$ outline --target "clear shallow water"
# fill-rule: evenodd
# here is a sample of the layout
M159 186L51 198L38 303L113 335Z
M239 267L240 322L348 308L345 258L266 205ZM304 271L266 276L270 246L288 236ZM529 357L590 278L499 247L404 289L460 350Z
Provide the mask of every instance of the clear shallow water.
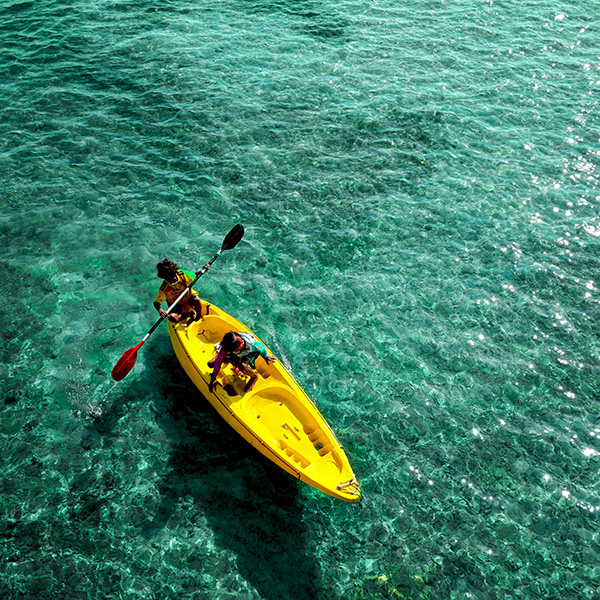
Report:
M0 596L10 598L185 598L200 599L361 598L596 598L600 592L599 486L598 281L598 19L590 8L573 2L443 2L380 3L266 2L6 2L0 5L1 118L0 129L2 343L0 441L3 466L0 530L3 567ZM192 386L174 358L165 329L156 332L145 346L131 375L115 386L108 373L123 351L138 342L154 321L155 263L167 255L189 269L205 264L235 222L245 223L247 234L239 247L221 257L198 287L202 295L254 328L315 399L343 443L365 491L362 509L335 501L291 480L237 439Z

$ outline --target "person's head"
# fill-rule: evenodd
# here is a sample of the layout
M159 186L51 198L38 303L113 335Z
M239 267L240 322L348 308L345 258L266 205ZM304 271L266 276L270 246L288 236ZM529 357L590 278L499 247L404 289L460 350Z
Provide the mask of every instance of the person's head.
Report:
M157 274L159 278L164 279L170 282L175 282L177 278L177 274L178 266L173 262L166 258L162 261L156 265L157 270Z
M231 331L225 334L221 342L221 347L224 352L233 352L239 350L241 344L243 347L243 341L239 334L235 332Z

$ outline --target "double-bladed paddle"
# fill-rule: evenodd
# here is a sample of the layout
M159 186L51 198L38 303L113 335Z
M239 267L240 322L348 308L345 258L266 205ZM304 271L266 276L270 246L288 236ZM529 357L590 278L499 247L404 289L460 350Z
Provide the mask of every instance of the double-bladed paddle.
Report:
M162 321L173 309L186 294L188 291L208 269L203 269L197 276L186 288L167 310L152 327L140 342L136 346L125 351L112 370L112 378L116 381L120 381L132 370L137 358L137 352ZM211 266L224 250L232 249L237 245L244 235L244 227L239 224L232 228L225 238L219 252L209 261L208 266Z

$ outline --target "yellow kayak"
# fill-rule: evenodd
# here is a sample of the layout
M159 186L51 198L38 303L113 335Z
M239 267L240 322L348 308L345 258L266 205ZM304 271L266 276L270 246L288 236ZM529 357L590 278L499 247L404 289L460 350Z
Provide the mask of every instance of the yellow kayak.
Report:
M217 385L214 392L210 392L208 386L212 369L206 363L216 355L215 346L228 331L249 332L247 327L217 307L203 302L202 318L188 326L169 322L169 333L177 358L192 381L218 412L241 436L268 458L293 476L325 493L348 502L357 502L360 498L360 488L344 451L330 427L311 400L280 361L267 363L261 356L256 359L257 382L250 392L243 391L247 380L238 377L230 364L223 364L217 379Z

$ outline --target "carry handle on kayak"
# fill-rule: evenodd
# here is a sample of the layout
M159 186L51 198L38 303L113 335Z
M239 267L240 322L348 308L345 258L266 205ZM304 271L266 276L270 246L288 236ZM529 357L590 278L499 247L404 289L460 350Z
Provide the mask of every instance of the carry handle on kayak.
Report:
M196 277L185 289L151 328L141 341L134 347L125 351L113 368L111 374L112 378L116 381L121 381L132 369L135 364L137 357L137 352L149 337L156 329L165 317L167 317L198 280L208 269L203 268ZM208 262L209 268L221 254L226 250L232 249L237 245L244 235L244 227L238 224L231 229L224 240L222 246L218 253Z

